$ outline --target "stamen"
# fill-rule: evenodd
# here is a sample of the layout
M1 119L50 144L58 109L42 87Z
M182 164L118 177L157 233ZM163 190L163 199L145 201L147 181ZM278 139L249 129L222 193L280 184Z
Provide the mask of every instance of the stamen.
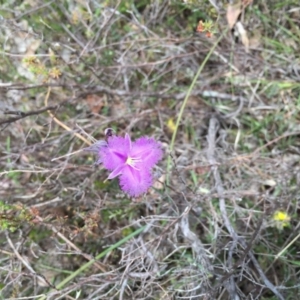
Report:
M139 169L135 167L135 164L143 161L141 159L137 157L137 158L128 157L126 161L126 165L127 164L133 168L137 170L139 170Z

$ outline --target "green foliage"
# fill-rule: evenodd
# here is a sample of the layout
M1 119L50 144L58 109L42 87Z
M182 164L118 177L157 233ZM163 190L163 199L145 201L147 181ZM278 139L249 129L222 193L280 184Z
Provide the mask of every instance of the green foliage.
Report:
M10 205L6 204L2 201L0 201L0 229L3 230L8 230L12 232L16 231L19 227L24 225L24 223L26 223L30 222L32 218L32 214L26 209L23 206L19 205Z
M57 79L62 75L60 70L57 66L51 67L47 67L35 56L28 56L23 59L23 63L27 66L28 70L32 73L37 77L42 79L43 81L47 81L51 78L53 79ZM55 65L56 61L55 56L53 52L50 52L50 62Z

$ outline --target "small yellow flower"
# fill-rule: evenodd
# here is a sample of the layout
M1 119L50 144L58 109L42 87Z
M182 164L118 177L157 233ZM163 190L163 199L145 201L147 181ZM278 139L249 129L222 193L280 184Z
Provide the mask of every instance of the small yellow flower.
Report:
M275 212L272 218L275 226L279 229L283 229L285 227L289 226L291 218L286 212L277 210L279 211L277 211Z
M167 126L171 133L172 132L173 134L174 130L175 132L176 126L174 122L173 118L169 118L167 122Z

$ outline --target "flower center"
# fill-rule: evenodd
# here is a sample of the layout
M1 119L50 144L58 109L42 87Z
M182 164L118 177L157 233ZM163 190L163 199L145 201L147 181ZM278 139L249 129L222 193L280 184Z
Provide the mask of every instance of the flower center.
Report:
M141 159L137 157L138 158L128 157L125 163L126 164L127 164L133 168L137 170L139 169L135 167L136 163L142 162L142 160Z

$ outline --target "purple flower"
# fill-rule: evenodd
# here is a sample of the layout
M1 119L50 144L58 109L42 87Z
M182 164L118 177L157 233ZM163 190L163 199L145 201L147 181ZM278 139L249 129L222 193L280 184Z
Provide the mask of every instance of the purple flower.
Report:
M99 158L97 162L102 163L105 168L111 172L107 179L112 179L119 176L120 187L131 196L136 197L147 191L153 182L152 173L152 169L157 162L162 158L163 152L159 143L152 138L142 137L133 142L131 141L130 137L127 133L125 137L113 136L108 137L107 143L103 144L103 141L97 145Z

